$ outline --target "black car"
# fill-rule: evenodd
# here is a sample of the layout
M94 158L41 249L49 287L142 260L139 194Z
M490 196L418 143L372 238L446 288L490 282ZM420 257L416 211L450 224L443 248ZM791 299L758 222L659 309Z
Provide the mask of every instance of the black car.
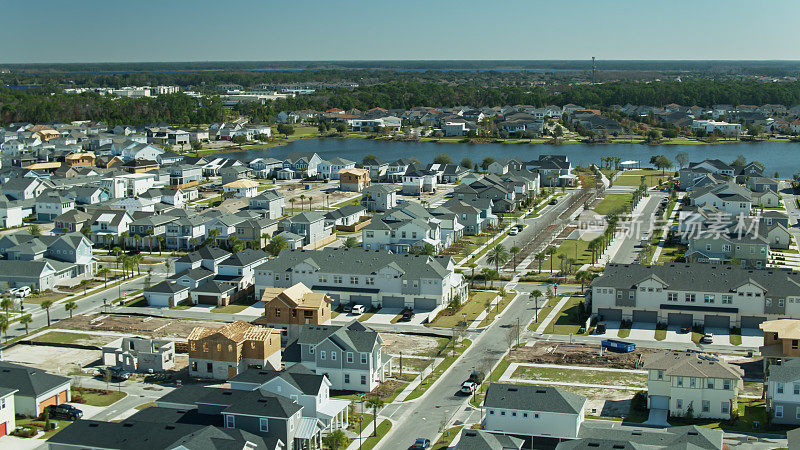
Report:
M99 375L102 379L107 375L105 374L109 372L111 381L119 382L128 380L130 377L130 373L118 367L110 367L106 368L99 369Z
M79 419L83 416L83 412L71 405L67 404L62 404L60 405L49 405L46 409L48 412L49 417L54 419L71 420L73 421Z
M414 315L413 310L409 309L405 309L402 313L401 319L399 320L404 321L409 321L412 319Z
M554 198L549 201L550 206L551 205L554 205L558 203L558 199L556 198Z

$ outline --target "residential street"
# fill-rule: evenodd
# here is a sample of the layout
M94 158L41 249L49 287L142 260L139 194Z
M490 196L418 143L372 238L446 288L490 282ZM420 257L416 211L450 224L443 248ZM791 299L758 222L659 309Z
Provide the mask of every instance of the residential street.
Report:
M624 264L632 263L639 254L641 238L644 233L652 233L654 224L653 215L658 207L660 201L668 195L666 193L653 191L651 190L648 197L643 198L641 201L646 203L641 208L641 213L629 222L626 222L621 226L629 228L623 231L624 235L624 239L619 249L612 259L612 262ZM614 193L612 187L607 193Z

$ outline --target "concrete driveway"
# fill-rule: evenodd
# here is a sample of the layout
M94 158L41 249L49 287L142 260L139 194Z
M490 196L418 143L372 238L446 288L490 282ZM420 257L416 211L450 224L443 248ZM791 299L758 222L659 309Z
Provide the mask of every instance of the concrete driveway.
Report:
M656 323L638 322L632 324L628 339L635 340L653 340L655 335Z
M392 319L402 312L402 308L382 308L371 317L364 322L366 324L390 324Z
M606 332L600 336L604 338L611 338L615 339L618 338L618 334L620 326L620 322L612 321L608 321L610 322L606 322Z
M705 333L710 333L713 335L712 340L712 345L730 345L730 333L728 329L722 328L711 328L705 327Z
M680 333L680 326L673 325L668 327L664 341L668 342L683 343L691 343L692 341L691 337L692 337L691 333Z
M763 333L760 329L748 328L744 328L741 332L742 342L741 346L748 347L752 347L757 348L763 345Z

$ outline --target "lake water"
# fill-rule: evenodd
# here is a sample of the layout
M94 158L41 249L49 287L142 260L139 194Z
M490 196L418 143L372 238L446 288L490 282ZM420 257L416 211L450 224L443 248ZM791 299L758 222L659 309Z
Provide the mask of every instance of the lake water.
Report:
M323 158L340 157L358 162L367 154L372 154L389 163L399 158L415 157L424 163L432 162L433 158L440 153L446 153L458 164L465 156L478 164L486 156L497 158L516 158L526 161L537 159L539 154L566 154L574 166L583 166L591 163L600 164L600 158L607 156L616 156L622 159L640 161L644 167L653 155L665 155L674 162L677 152L687 152L690 161L700 161L708 158L721 160L729 164L741 153L748 161L757 160L765 166L765 174L771 176L777 171L782 178L789 178L800 171L800 143L736 143L712 145L671 145L651 146L639 144L575 144L555 146L543 144L487 144L378 141L363 139L301 139L284 146L225 153L220 156L248 161L258 157L269 157L281 159L291 152L316 152Z

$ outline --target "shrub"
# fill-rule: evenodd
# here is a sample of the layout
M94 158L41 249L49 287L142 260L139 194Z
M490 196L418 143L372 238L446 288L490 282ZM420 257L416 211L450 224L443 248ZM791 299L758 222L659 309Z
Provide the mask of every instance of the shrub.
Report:
M647 394L643 391L637 391L631 400L631 410L636 411L642 412L647 410Z
M10 433L10 434L15 436L24 438L28 438L32 437L36 435L38 431L34 429L30 428L22 428L24 429L15 430Z

